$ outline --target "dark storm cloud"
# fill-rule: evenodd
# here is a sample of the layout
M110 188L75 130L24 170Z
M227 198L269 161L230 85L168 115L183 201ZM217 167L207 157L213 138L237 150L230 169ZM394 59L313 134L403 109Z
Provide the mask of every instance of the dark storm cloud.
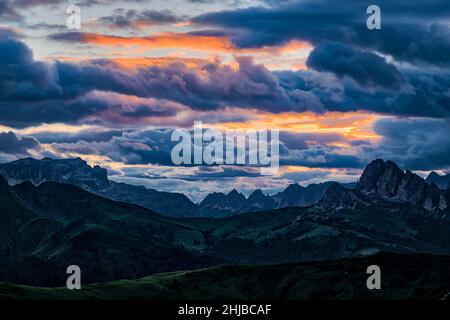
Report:
M18 137L15 133L11 132L0 132L0 152L8 154L17 155L22 155L24 156L29 155L29 150L39 150L40 146L39 142L35 139L31 137Z
M442 119L384 119L379 121L375 124L374 131L382 137L378 147L368 148L364 148L361 156L369 160L377 158L391 159L397 162L401 167L413 170L425 170L444 169L450 167L450 121Z
M195 109L212 110L229 106L241 107L245 108L252 107L275 112L286 111L303 111L307 109L316 110L322 107L318 101L307 92L295 91L289 92L280 87L277 77L263 66L254 64L252 59L243 57L237 59L240 68L236 71L230 67L213 63L205 65L199 70L194 70L181 63L143 68L132 74L118 71L111 65L99 65L79 66L63 63L57 64L61 82L64 86L66 94L83 93L93 89L106 90L145 97L153 97L163 99L167 99L181 103ZM67 34L69 38L73 40L72 34Z
M403 0L387 1L380 4L382 15L382 30L368 30L366 26L366 9L373 2L344 0L340 1L324 0L309 0L275 4L269 8L253 8L204 14L193 19L194 23L228 30L230 36L235 44L240 47L260 47L264 45L277 45L293 39L299 39L308 41L315 45L324 40L340 41L389 54L400 60L412 62L421 62L442 65L450 65L450 42L448 21L450 17L450 2L445 0L437 0L431 1L419 0L414 2Z
M126 118L133 118L152 115L159 116L173 115L174 111L169 108L173 107L163 101L142 103L131 102L131 107L114 99L114 96L108 97L90 94L96 90L143 96L150 96L146 89L141 85L139 77L119 70L116 66L104 65L100 62L94 62L90 64L74 64L58 62L52 64L44 63L34 60L32 52L27 46L17 39L8 36L0 39L0 123L19 127L37 124L45 122L74 122L86 117L108 111Z
M87 155L96 154L106 156L114 161L121 162L132 165L143 164L152 164L173 165L171 158L171 152L172 148L176 143L171 141L171 134L172 130L146 130L140 131L123 132L121 136L115 136L111 139L107 141L96 141L92 142L84 141L79 141L75 143L56 143L52 146L59 152L74 152Z
M292 111L322 111L323 106L313 93L295 89L289 91L280 86L279 79L262 65L254 64L250 58L238 58L240 68L236 70L228 66L212 63L202 66L200 70L194 70L181 63L143 68L133 71L125 70L108 61L97 61L75 64L63 62L44 63L34 60L31 50L20 41L10 38L0 39L0 121L5 124L18 126L26 124L28 118L28 123L51 122L71 122L118 107L118 102L89 94L95 91L111 92L145 98L164 99L177 102L195 109L206 110L214 110L230 106L246 108L257 108L273 112ZM161 108L147 108L141 105L132 110L124 110L123 117L135 117L147 115L165 116L174 115L172 111Z
M147 67L134 70L123 69L111 61L101 60L75 64L66 62L44 63L35 60L30 49L19 40L8 36L0 39L0 123L12 126L25 126L47 122L75 122L94 116L100 121L104 115L112 121L134 122L144 117L155 116L166 117L175 115L180 106L198 110L216 110L227 107L253 108L275 113L287 111L297 112L308 111L319 113L327 111L345 111L368 110L382 113L439 117L448 117L450 112L449 98L450 72L445 69L402 69L401 71L377 56L335 43L327 43L318 46L312 54L310 62L315 68L349 76L340 80L332 74L310 70L294 72L271 72L262 65L255 64L250 58L237 58L238 70L218 63L210 63L193 70L182 63ZM113 93L155 99L129 103L118 100ZM331 51L348 59L338 59L339 64L325 61ZM372 88L369 84L377 84L377 89ZM74 33L64 35L72 39ZM110 92L101 96L97 92ZM353 60L358 67L348 63ZM84 34L75 33L79 38Z
M373 86L394 87L398 88L404 81L403 75L398 71L396 67L391 64L387 63L385 59L373 53L355 49L342 43L338 42L323 41L317 46L309 56L306 62L307 66L319 71L327 71L332 72L339 76L349 76L356 80L359 84L366 86Z
M406 79L404 84L399 88L395 86L389 87L378 87L362 86L351 78L338 79L331 75L310 71L300 71L296 72L286 71L276 73L282 87L287 91L298 90L312 94L330 111L352 111L365 110L388 114L410 116L450 117L450 102L448 89L450 82L450 70L443 69L441 70L405 70L402 76ZM346 73L350 71L345 68Z

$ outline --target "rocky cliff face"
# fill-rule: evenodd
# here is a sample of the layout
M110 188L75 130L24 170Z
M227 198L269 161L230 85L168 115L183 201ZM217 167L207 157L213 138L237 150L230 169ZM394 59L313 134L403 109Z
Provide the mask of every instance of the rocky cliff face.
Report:
M384 199L398 202L409 203L416 206L420 206L428 210L442 210L446 209L448 205L445 193L438 188L434 183L427 183L424 179L410 171L403 172L394 162L378 159L371 162L364 171L357 185L357 190L366 195L375 195Z
M29 181L36 185L49 181L75 184L87 189L97 189L106 188L110 185L107 174L107 170L98 166L90 167L85 161L80 158L68 159L63 159L59 160L46 158L39 160L31 158L27 158L9 163L0 165L0 174L7 178L10 183L15 184L25 181Z
M22 182L29 181L35 185L39 185L46 182L54 182L71 184L75 185L95 194L100 195L118 201L122 201L140 205L161 214L177 217L185 217L196 216L198 212L197 206L192 202L183 194L163 192L159 191L122 183L117 183L108 179L107 170L98 166L91 167L85 161L80 158L70 159L51 159L47 158L40 160L29 158L24 159L4 164L0 164L0 175L4 176L10 184L18 184Z

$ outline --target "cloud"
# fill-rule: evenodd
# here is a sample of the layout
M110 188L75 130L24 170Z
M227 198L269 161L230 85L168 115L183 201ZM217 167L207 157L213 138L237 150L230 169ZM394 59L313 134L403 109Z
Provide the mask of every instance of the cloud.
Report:
M307 66L319 71L325 71L332 72L339 76L349 76L363 86L373 86L392 87L399 88L404 82L404 78L394 65L387 63L385 59L373 53L356 49L339 42L324 41L317 45L307 59Z
M171 130L144 130L140 131L135 131L125 132L120 136L115 136L111 139L107 141L81 141L74 143L53 143L52 148L59 153L65 154L94 155L105 156L114 161L130 165L151 164L156 164L173 166L171 159L171 153L172 147L177 143L171 142Z
M381 5L382 19L382 30L373 31L367 30L366 23L367 16L366 9L370 3L347 0L340 1L324 0L288 1L266 7L257 7L228 11L209 13L196 17L192 21L197 24L218 28L227 33L238 47L260 47L264 45L275 45L295 39L305 40L317 45L323 40L338 41L391 55L397 60L440 65L450 65L450 42L448 20L450 16L450 3L445 0L436 0L432 2L421 0L413 2L402 0L385 2Z
M18 137L15 133L11 132L0 132L0 152L8 154L15 155L25 156L30 155L29 151L36 151L40 150L40 144L35 138L31 137Z
M298 166L314 168L362 168L366 165L357 154L351 155L342 154L340 148L332 148L322 145L317 145L304 150L291 149L287 149L283 151L280 157L280 165L293 166Z
M406 168L412 170L425 170L444 169L450 167L450 141L448 138L450 135L450 121L442 119L383 119L376 122L374 129L382 138L377 147L363 147L361 156L367 160L378 158L390 159L396 161L402 168Z
M175 102L199 110L215 110L231 106L245 108L256 108L276 112L285 110L302 111L308 109L321 108L320 104L310 93L297 90L289 92L280 86L277 77L263 66L255 64L250 58L238 58L239 69L213 62L193 69L182 63L172 63L168 65L144 67L136 70L124 70L111 61L94 61L76 64L64 62L45 63L34 60L32 50L16 39L6 38L0 40L0 121L4 124L20 126L26 126L27 122L35 124L41 122L74 122L94 114L105 113L112 108L122 109L124 116L137 118L143 115L167 116L173 114L170 110L155 106L157 102L148 100L133 110L125 108L126 104L116 99L113 93L146 99L150 98ZM108 96L97 92L110 92Z
M325 110L342 112L364 110L385 114L409 116L421 116L446 118L450 116L450 105L448 85L450 84L450 71L445 69L433 70L404 70L402 75L406 80L401 88L394 86L390 87L376 86L362 86L358 81L354 81L352 77L368 77L368 74L357 75L355 70L348 70L343 67L339 72L344 72L356 74L352 76L340 79L330 74L308 70L293 72L289 71L275 72L283 88L287 91L299 90L310 93L323 105ZM375 78L378 83L384 74L380 72Z
M450 72L446 69L432 69L396 68L378 56L336 43L325 43L317 47L309 61L312 66L325 72L311 70L272 72L263 65L257 64L250 57L236 57L237 66L224 65L217 61L191 66L180 62L131 68L124 68L110 60L94 60L78 63L62 62L46 63L35 60L32 51L22 42L13 37L0 38L0 123L10 126L23 127L43 123L93 121L98 123L141 124L152 118L156 119L173 118L179 113L189 110L202 111L226 111L229 107L265 111L273 113L310 111L316 113L323 113L327 111L350 111L365 110L389 114L411 116L449 117L450 111L449 98ZM337 57L337 62L326 61L331 54Z
M37 139L41 143L47 144L52 143L75 143L83 141L86 142L103 142L110 141L114 137L119 137L123 135L123 131L119 130L108 130L96 131L88 130L84 130L79 132L74 133L66 132L55 132L45 131L33 133L33 137Z
M8 21L19 21L23 20L23 17L19 14L14 6L13 2L10 0L2 0L0 3L0 18L1 18Z
M114 10L112 15L99 18L97 21L99 23L113 29L121 29L125 28L138 29L145 27L157 25L173 24L184 21L183 19L177 16L172 12L168 10L147 10L139 11L131 9L129 10L121 9Z
M22 8L27 8L37 6L63 3L67 2L64 0L0 0L0 17L5 20L10 21L23 22L24 18L20 12Z

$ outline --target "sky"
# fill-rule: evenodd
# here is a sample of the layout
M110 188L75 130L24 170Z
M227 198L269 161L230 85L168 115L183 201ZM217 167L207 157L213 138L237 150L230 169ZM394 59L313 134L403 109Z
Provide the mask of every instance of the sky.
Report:
M367 163L377 158L394 161L403 168L425 175L432 170L447 174L450 167L450 3L446 0L386 1L281 0L0 0L0 163L27 157L42 158L83 158L90 164L107 168L111 179L166 191L181 192L197 202L210 192L228 192L234 188L247 195L256 188L272 194L295 182L305 185L331 180L346 182L356 181ZM202 121L204 128L280 130L280 170L274 176L262 176L258 168L247 166L220 165L178 166L171 161L173 129L192 129L194 121ZM368 30L366 8L375 3L381 8L381 29ZM81 14L81 29L67 28L67 10L70 4L79 6Z

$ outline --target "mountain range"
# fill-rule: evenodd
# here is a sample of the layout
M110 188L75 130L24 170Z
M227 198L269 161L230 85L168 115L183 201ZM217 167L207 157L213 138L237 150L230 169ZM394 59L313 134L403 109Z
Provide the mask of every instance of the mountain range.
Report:
M28 180L35 185L50 181L76 185L92 193L118 201L133 203L167 216L176 217L225 217L237 214L298 206L306 207L315 204L321 200L325 192L332 182L314 184L304 187L296 183L288 186L284 191L272 196L266 195L260 190L256 190L247 198L235 190L227 194L221 193L211 193L198 205L194 203L183 194L158 191L128 184L115 182L108 179L107 170L98 166L91 167L83 160L79 158L71 159L55 159L45 158L41 160L28 158L0 165L0 174L8 180L9 184L14 185ZM346 184L350 187L354 184Z
M233 190L227 194L221 193L213 193L208 195L199 205L199 211L201 216L216 217L225 217L243 213L254 212L278 209L290 207L306 207L318 203L323 197L328 188L335 182L326 182L317 184L310 184L306 188L296 183L290 185L283 191L271 196L265 194L259 189L252 192L248 198L236 190ZM345 188L354 184L345 184Z
M332 259L370 255L378 252L450 254L449 190L443 190L408 171L404 172L392 161L375 160L367 166L355 187L351 189L332 182L318 203L307 207L293 207L241 214L223 218L174 218L161 215L139 205L111 200L92 193L72 184L47 181L36 186L28 180L12 186L4 179L0 177L0 281L39 286L59 286L65 283L67 265L78 264L83 271L83 281L87 283L123 279L133 279L156 273L180 270L190 270L224 264L273 264ZM235 191L231 196L241 198Z

